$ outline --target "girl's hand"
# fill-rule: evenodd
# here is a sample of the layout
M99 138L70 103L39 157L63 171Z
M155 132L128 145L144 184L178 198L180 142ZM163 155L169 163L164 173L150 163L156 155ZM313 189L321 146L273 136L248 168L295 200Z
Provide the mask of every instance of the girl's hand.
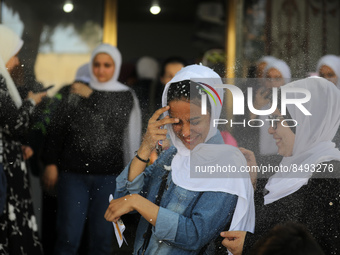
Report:
M152 152L156 147L157 142L160 140L165 140L166 138L167 130L162 127L167 124L172 124L180 121L176 118L171 118L168 116L160 120L157 119L165 112L171 108L167 106L157 110L149 120L147 129L143 139L142 143L137 152L137 154L132 161L130 165L128 179L129 181L133 181L136 177L144 171L147 163L148 163Z
M31 91L29 91L28 94L27 98L30 99L31 99L36 103L34 104L39 104L42 100L42 98L47 96L47 92L44 92L34 93Z
M244 242L246 234L246 231L224 231L226 232L221 232L220 236L224 237L224 240L222 241L222 245L226 247L233 255L240 255L242 254Z
M253 166L257 166L257 164L255 156L253 152L253 151L245 149L246 148L240 147L239 148L239 149L243 154L245 157L247 161L247 165L250 167Z
M53 191L55 187L58 180L58 169L56 165L52 164L51 165L47 165L45 168L45 170L42 176L43 187L44 187L46 191L51 192Z
M247 165L250 169L251 170L249 173L254 190L256 189L257 175L256 167L257 165L256 159L254 154L253 151L251 151L241 147L239 147L239 149L243 154L245 157L247 161Z
M74 94L76 94L82 97L87 98L93 93L93 90L88 86L84 84L79 82L76 82L72 84L70 92Z
M145 134L143 140L141 148L142 147L147 149L151 152L156 146L157 142L160 140L166 140L166 138L167 130L162 128L164 125L169 124L177 123L180 121L176 118L171 118L168 116L162 119L158 120L158 119L162 114L170 109L169 105L164 107L159 109L158 109L149 120L147 130Z
M21 146L23 155L23 159L26 160L33 156L34 152L32 148L31 147L26 145L23 145Z
M137 197L139 195L135 194L131 194L123 197L122 198L114 199L111 201L109 206L104 215L104 218L108 221L113 222L117 222L120 217L134 210L134 201Z

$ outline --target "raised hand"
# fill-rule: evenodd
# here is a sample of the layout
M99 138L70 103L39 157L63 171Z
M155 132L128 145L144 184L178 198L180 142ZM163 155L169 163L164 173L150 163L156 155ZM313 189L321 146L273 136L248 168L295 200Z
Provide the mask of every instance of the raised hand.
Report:
M171 108L169 106L165 106L165 107L158 109L149 120L147 129L145 134L143 138L143 141L141 146L144 150L145 149L151 153L151 151L155 148L158 141L161 140L165 140L166 138L167 130L162 128L164 125L177 123L180 121L176 118L171 118L168 116L162 119L158 120L161 115L165 112Z
M257 165L256 159L254 154L253 151L245 149L246 148L239 147L239 149L243 154L245 157L247 161L247 165L251 171L249 173L254 190L256 189L257 175L256 167Z
M84 84L79 82L76 82L71 85L71 89L70 92L74 94L76 94L82 97L87 98L92 94L93 90L88 86Z
M159 120L159 117L165 112L171 108L167 106L157 110L150 119L148 123L148 126L141 145L137 152L139 159L136 156L131 163L129 171L129 181L131 181L142 172L143 172L146 166L146 163L149 159L152 152L155 148L158 141L166 139L167 130L162 128L164 125L169 124L178 123L180 119L174 118L170 118L168 115L164 118ZM139 160L142 159L143 161Z

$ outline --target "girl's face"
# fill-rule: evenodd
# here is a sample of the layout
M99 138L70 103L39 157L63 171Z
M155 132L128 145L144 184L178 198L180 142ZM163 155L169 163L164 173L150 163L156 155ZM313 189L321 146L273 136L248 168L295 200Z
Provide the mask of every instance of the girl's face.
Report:
M288 127L283 126L281 123L284 118L282 116L279 110L277 109L272 115L275 119L279 119L279 121L273 121L273 126L270 121L270 128L268 129L268 133L272 135L276 142L276 146L278 147L278 153L282 156L287 157L292 156L295 139L295 135L292 130ZM283 122L284 125L287 125L287 123Z
M6 62L6 67L9 73L11 73L15 67L19 65L20 64L19 59L17 55L16 55L12 57L11 57L7 63Z
M338 78L334 71L333 70L333 69L326 65L324 65L320 67L319 71L319 75L324 78L330 81L336 85L338 80Z
M279 87L285 84L285 82L280 71L275 68L270 68L266 73L266 87L268 88Z
M179 122L172 125L173 130L176 135L188 149L194 149L199 143L204 143L209 132L210 128L210 114L205 115L201 115L201 107L187 101L178 100L172 101L169 104L170 107L169 112L171 118L178 118Z
M93 73L99 82L103 83L108 81L113 77L115 70L115 64L112 58L108 54L104 53L98 53L93 60L92 68L93 72Z
M164 69L164 74L160 79L164 86L175 76L177 72L181 70L184 66L182 63L170 63L166 65Z

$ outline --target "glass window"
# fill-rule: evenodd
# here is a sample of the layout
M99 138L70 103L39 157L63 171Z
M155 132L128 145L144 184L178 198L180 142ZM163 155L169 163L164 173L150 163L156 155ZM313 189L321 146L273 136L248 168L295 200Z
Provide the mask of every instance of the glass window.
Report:
M66 13L63 9L63 2L58 3L54 2L38 0L29 2L23 0L15 1L4 0L1 6L1 22L15 31L24 41L24 46L19 56L22 64L19 71L22 78L17 81L19 85L36 80L40 82L45 86L53 84L56 87L50 93L56 92L62 86L73 82L77 68L83 64L89 61L91 52L102 40L103 1L73 1L74 5L72 12Z

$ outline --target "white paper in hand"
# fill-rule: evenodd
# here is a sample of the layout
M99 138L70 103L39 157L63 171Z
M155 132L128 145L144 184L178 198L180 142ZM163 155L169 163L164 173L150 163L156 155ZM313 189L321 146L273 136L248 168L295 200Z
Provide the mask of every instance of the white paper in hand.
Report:
M123 243L124 240L127 245L129 245L128 244L123 234L124 230L125 230L125 226L122 220L120 219L116 222L118 223L112 222L113 224L114 229L117 241L119 245L119 247L121 247ZM109 201L110 203L113 199L112 193L109 197Z

